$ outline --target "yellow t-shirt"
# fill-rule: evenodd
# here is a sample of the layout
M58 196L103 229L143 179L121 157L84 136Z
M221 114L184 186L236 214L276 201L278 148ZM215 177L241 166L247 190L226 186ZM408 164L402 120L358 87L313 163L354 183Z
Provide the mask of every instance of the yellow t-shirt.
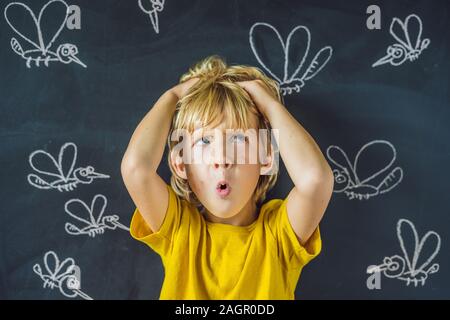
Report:
M286 200L275 199L264 204L261 208L257 220L247 226L237 226L207 221L195 206L177 196L169 186L169 205L163 222L158 232L153 233L136 207L131 221L130 232L133 238L145 243L160 255L164 266L165 276L159 299L212 299L216 300L235 299L257 300L268 299L295 299L294 293L302 268L321 251L321 238L318 226L305 246L301 246L289 222L286 207Z

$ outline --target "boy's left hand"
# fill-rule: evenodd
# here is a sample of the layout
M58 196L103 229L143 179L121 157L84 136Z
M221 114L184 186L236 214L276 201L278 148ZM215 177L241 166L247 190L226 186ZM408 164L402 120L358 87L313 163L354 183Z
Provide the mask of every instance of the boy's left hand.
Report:
M252 99L256 106L263 115L267 117L268 115L269 108L275 104L280 104L280 102L273 94L267 86L262 80L253 80L249 81L245 81L235 82L245 89Z

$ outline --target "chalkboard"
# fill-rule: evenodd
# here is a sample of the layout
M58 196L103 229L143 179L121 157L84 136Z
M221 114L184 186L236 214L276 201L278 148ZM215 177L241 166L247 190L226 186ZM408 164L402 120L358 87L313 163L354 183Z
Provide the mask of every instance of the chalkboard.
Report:
M217 1L195 0L138 1L24 0L1 2L0 35L1 144L0 299L158 299L164 275L160 256L130 237L128 227L135 207L121 179L120 163L134 128L163 92L177 83L179 78L192 64L209 55L219 54L230 64L246 64L258 67L282 84L285 106L316 140L335 172L335 190L321 225L323 252L303 270L296 292L296 299L385 299L450 298L449 202L450 158L449 50L450 4L446 1ZM277 185L268 195L268 199L285 197L293 184L282 166ZM170 172L164 161L159 173L168 182Z

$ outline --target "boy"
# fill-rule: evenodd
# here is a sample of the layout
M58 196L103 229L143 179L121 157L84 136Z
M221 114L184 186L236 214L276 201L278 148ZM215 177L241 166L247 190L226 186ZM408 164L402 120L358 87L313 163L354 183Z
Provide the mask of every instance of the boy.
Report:
M331 197L334 179L332 171L314 140L290 114L281 102L278 84L256 68L248 66L227 66L219 56L211 56L198 63L181 77L179 84L163 94L137 127L122 160L121 171L124 182L136 206L130 228L131 236L149 246L161 256L165 271L165 278L159 299L294 299L294 293L302 268L321 251L321 240L318 226ZM276 155L271 138L257 135L257 144L249 136L252 131L278 129L275 140L294 186L285 200L277 199L262 204L266 193L276 180ZM169 141L169 165L172 172L170 187L156 173L163 154L166 137ZM265 158L254 161L252 154L261 154L265 150Z

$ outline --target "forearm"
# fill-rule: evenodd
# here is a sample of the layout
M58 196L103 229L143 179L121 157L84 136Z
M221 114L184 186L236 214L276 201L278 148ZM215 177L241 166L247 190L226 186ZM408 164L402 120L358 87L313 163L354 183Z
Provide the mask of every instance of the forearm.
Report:
M288 111L281 103L275 103L267 109L266 115L273 129L278 129L279 136L276 142L279 147L281 157L292 180L297 189L304 190L312 184L317 182L326 181L332 177L332 171L318 146L312 137Z
M149 172L156 172L162 158L168 134L178 98L170 89L161 96L152 108L141 121L136 128L131 138L128 146L122 160L122 167L129 167L143 166L148 168Z

